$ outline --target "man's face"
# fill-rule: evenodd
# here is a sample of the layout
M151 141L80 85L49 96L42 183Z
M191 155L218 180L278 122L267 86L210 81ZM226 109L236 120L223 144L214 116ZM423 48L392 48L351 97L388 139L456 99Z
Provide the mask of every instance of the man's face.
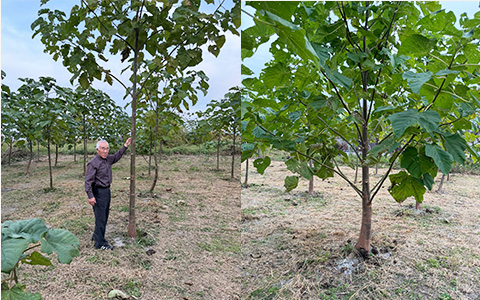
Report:
M105 159L108 155L109 149L108 145L104 142L102 142L99 144L99 148L97 150L97 154L103 158Z

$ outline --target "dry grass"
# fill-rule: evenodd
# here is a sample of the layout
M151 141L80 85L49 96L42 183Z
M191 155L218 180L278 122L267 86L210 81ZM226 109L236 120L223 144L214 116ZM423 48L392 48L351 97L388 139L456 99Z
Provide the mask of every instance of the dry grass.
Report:
M480 226L480 193L479 176L465 175L452 175L450 180L444 184L444 193L426 192L422 210L419 214L414 208L414 199L409 199L403 204L396 203L387 192L388 181L374 201L374 212L372 228L372 244L380 253L365 261L357 258L353 250L359 233L361 217L361 202L353 190L341 179L336 177L323 181L316 179L314 195L307 195L308 182L302 179L299 187L290 193L284 193L283 179L290 174L282 162L274 161L263 176L252 170L249 175L250 188L242 189L242 299L480 299ZM379 169L379 175L372 175L371 182L376 182L386 170ZM342 170L353 179L354 171L346 168Z
M68 229L77 235L81 244L80 256L74 259L70 265L62 265L54 261L55 268L20 266L20 280L31 292L40 292L45 299L105 299L110 290L119 289L139 299L238 299L240 295L239 261L240 245L240 193L239 180L230 180L230 157L222 157L221 171L213 171L216 165L215 158L206 156L173 156L163 158L160 164L159 177L154 196L147 193L152 181L145 160L137 157L137 200L136 204L137 226L141 234L137 240L132 240L126 236L128 220L128 200L130 156L126 154L113 168L114 180L112 187L112 203L106 237L109 241L124 244L113 251L95 250L90 239L94 226L93 212L86 199L82 175L83 167L81 162L73 163L73 156L61 156L58 167L54 168L54 192L44 192L49 185L47 161L34 162L29 176L24 175L25 163L17 163L11 166L2 166L2 221L33 218L42 218L51 227ZM241 166L238 162L236 171L237 175Z

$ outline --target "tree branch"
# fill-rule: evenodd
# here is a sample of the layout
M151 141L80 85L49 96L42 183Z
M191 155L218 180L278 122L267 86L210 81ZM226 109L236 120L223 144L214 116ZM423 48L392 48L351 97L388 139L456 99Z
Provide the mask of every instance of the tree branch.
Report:
M371 190L370 193L374 192L373 193L370 199L370 203L371 203L378 192L391 171L395 162L399 156L406 148L411 142L415 136L415 133L410 139L402 148L396 155L392 161L387 171L381 179ZM375 189L375 192L372 191L374 191Z
M294 151L300 155L304 157L308 158L316 162L322 166L332 171L338 175L348 183L355 191L360 196L362 196L362 192L342 173L327 165L326 165L315 158L309 155L302 153L299 151L295 149Z
M95 17L99 22L104 29L108 31L108 29L106 26L100 19L94 10L91 9L86 1L87 0L82 0L82 1L85 5L88 10L92 13L93 13ZM116 33L115 36L119 38L121 40L128 46L133 50L135 51L134 47L127 42L127 40L123 38L123 37Z
M345 13L343 3L342 1L342 8L340 8L340 6L338 2L337 1L337 6L340 13L345 24L347 33L346 35L347 39L354 49L359 51L362 52L362 51L359 45L355 43L351 40L351 35ZM343 8L343 12L342 10Z
M315 158L309 155L302 153L298 150L294 149L295 152L300 155L307 158L311 159L319 164L324 167L332 171L337 174L346 181L347 181L348 184L352 186L352 187L360 197L362 193L344 174L327 165L326 165ZM261 125L256 122L255 123L256 125L267 133L275 137L276 137L276 135L265 128Z
M437 92L431 103L427 106L426 107L424 106L425 109L423 110L425 111L429 110L433 105L442 90L444 84L445 84L447 77L446 75L445 77L437 91ZM455 57L460 47L456 47L454 54L453 53L451 61L447 69L451 69L451 67L455 59Z

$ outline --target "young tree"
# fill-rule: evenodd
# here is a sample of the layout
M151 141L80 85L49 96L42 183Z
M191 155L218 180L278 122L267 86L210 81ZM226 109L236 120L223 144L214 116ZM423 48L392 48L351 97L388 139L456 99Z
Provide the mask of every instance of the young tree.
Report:
M208 107L205 113L207 124L207 128L214 133L214 135L217 139L217 171L219 168L219 158L220 140L223 135L230 135L232 138L232 155L231 178L234 179L234 160L236 139L240 128L240 89L237 87L232 87L222 100L213 100L206 106Z
M225 41L224 32L229 31L238 35L237 29L240 24L240 6L238 0L231 10L224 9L222 1L213 12L207 12L199 0L169 1L156 1L122 0L116 1L82 0L81 5L73 7L67 19L64 12L44 8L39 11L40 16L32 25L35 35L41 34L41 40L45 45L45 51L53 55L55 60L61 57L65 66L73 75L72 80L77 79L85 90L94 79L105 81L112 84L114 79L125 88L126 95L131 97L132 118L131 127L131 137L130 198L128 236L133 237L137 236L135 217L135 184L136 180L135 167L136 119L138 99L142 98L143 88L153 72L163 70L171 74L199 64L202 59L202 46L208 44L208 50L217 56ZM107 50L113 55L119 55L131 74L129 83L122 82L105 63L108 59L104 56ZM148 68L145 77L140 75L142 66ZM205 4L214 4L212 0L208 0ZM42 0L42 5L49 1Z
M313 176L324 177L336 174L345 180L362 199L362 218L360 232L356 247L363 255L367 255L370 249L372 202L387 178L392 182L388 191L399 203L412 195L420 203L427 188L431 189L438 169L447 175L453 162L464 163L467 146L459 131L472 126L465 118L475 113L480 105L478 91L475 86L478 81L480 54L478 47L480 32L474 30L480 19L478 12L473 20L462 14L460 21L461 30L455 27L456 16L451 12L445 12L437 2L249 2L255 9L255 25L242 32L242 58L251 56L259 46L273 36L277 36L270 48L273 59L257 78L245 78L242 83L250 91L251 103L244 115L245 129L258 139L270 143L273 147L290 152L293 158L286 162L288 167L308 179ZM351 164L347 155L336 147L336 140L343 140L353 149L360 146L361 152L356 155L360 163L362 182L359 187L342 172L334 157L339 156ZM389 168L377 183L370 182L370 166L374 165L382 153L390 158ZM313 128L301 133L290 128L303 125L306 119ZM370 148L370 144L381 131L388 132L376 147ZM285 185L290 189L296 186L299 177L288 176ZM397 159L406 171L390 174ZM242 66L243 73L253 73L246 66ZM314 160L314 167L307 166L309 160ZM261 112L266 110L272 112L264 116Z

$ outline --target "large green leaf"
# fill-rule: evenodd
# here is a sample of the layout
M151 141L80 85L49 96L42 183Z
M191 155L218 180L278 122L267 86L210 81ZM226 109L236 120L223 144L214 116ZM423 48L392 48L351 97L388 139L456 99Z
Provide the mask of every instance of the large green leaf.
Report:
M449 154L451 154L454 160L460 164L464 164L466 159L465 158L465 150L467 149L467 145L466 142L463 137L462 137L457 133L453 134L445 134L443 135L444 139L444 145Z
M415 109L409 109L409 110L393 114L387 118L391 122L394 133L397 138L401 137L407 128L413 125L418 124L421 128L430 133L432 133L438 129L438 126L441 121L441 119L437 112L431 110L420 113Z
M399 55L405 54L407 55L411 54L414 55L426 55L432 50L435 45L435 41L427 38L419 34L412 34L402 41L399 51Z
M266 87L271 89L272 88L286 84L291 76L291 71L286 65L282 63L278 63L273 66L269 67L268 67L263 70L264 72L262 75L263 81Z
M41 239L41 251L50 255L55 251L57 253L59 262L69 264L73 258L79 255L80 244L78 239L75 235L68 231L60 229L50 229L46 235L45 234L45 239Z
M300 175L308 180L310 180L312 179L314 174L312 170L308 165L307 162L303 161L300 163L300 167L298 171Z
M409 109L409 110L393 114L387 118L391 123L394 133L397 138L401 137L407 128L415 124L417 120L418 117L418 113L416 109Z
M31 265L36 265L53 266L53 265L50 260L50 259L44 256L38 252L37 251L33 251L31 254L21 259L22 263L30 264Z
M403 79L406 79L413 93L418 94L420 90L424 83L425 83L431 79L433 74L430 71L422 73L415 73L411 71L408 71L403 74Z
M28 248L29 244L30 244L28 240L21 238L8 238L2 239L1 248L1 271L5 273L9 273L15 266L18 262L24 251Z
M285 178L284 187L285 187L287 192L289 192L294 189L298 186L299 177L297 176L288 176Z
M270 165L271 161L270 157L266 156L265 158L260 158L256 159L253 163L254 167L256 168L259 173L263 175L266 168Z
M1 299L4 300L41 300L42 298L40 293L32 293L28 291L25 290L23 285L17 284L12 289L4 290L1 291Z
M433 145L427 144L425 148L425 152L426 156L431 157L439 168L443 174L447 175L449 172L453 162L453 158L451 154L447 152L437 145Z
M48 229L42 219L34 218L36 219L20 220L15 222L9 221L2 224L2 236L14 238L22 238L26 239L29 243L34 243L38 242L43 234L48 231Z
M401 156L401 167L407 169L410 174L416 178L421 178L422 174L420 162L420 159L416 148L414 147L407 147L403 152Z
M305 30L298 26L266 10L266 15L269 19L275 26L273 28L275 32L279 37L282 42L286 44L290 51L296 54L306 61L313 61L318 67L319 58L315 50L307 38Z
M418 123L422 129L426 130L427 132L431 133L437 130L438 128L439 123L441 122L441 118L437 112L432 110L428 110L423 112L418 115Z
M420 180L408 174L404 171L402 171L397 174L393 174L389 176L389 178L392 184L388 189L390 193L397 202L402 202L409 197L413 196L417 202L421 203L423 200L423 196L426 190L423 184Z

